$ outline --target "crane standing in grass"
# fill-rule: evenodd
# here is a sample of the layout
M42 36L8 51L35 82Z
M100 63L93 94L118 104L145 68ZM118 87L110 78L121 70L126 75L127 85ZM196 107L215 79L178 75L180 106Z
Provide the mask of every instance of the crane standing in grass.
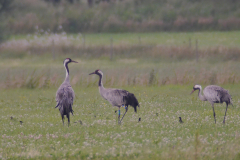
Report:
M196 90L198 90L198 95L200 100L205 101L209 101L211 103L213 110L213 114L215 122L216 123L215 113L214 108L214 103L221 103L225 102L226 104L226 109L224 118L223 122L225 125L225 119L227 111L228 105L231 104L233 106L231 98L231 96L228 91L219 86L214 85L210 85L206 87L203 91L203 94L205 95L201 95L202 88L201 85L194 85L193 89L191 93L191 94Z
M118 108L118 123L120 124L128 110L128 105L131 105L134 109L135 112L137 112L137 105L139 108L139 104L138 101L135 96L135 95L125 90L109 88L108 89L104 88L102 82L102 78L103 74L101 70L96 70L95 72L88 74L90 75L95 74L99 76L99 81L98 85L99 87L99 91L102 97L111 103L112 106L117 106ZM126 110L123 116L120 121L120 108L121 106L125 106L125 110Z
M75 95L73 90L70 84L69 75L68 63L74 62L75 63L79 63L75 61L74 61L69 58L66 58L63 63L66 70L66 77L64 81L58 89L56 93L56 100L57 104L55 108L57 108L58 107L61 114L63 124L64 126L64 115L66 115L68 119L68 127L70 123L70 111L73 115L72 105L73 107L73 102Z

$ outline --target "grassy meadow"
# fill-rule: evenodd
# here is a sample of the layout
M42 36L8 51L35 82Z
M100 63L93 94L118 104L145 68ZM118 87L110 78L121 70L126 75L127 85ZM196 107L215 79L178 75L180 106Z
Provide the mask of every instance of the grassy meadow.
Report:
M74 116L71 116L71 127L62 126L61 118L58 109L54 109L55 103L54 99L56 89L13 89L3 90L0 97L1 107L1 132L1 142L0 153L1 159L79 159L164 159L239 159L240 154L239 127L240 113L238 85L227 85L223 86L229 90L233 97L234 107L230 106L227 113L226 125L222 124L223 118L225 111L225 105L215 104L217 124L214 123L213 113L210 103L206 102L201 102L197 97L197 92L190 96L192 86L170 85L159 87L123 87L134 93L139 100L141 106L136 115L131 107L124 119L122 124L118 126L116 108L111 107L108 102L101 98L96 87L83 88L75 87L76 99L74 103ZM182 117L184 123L178 123L178 117ZM141 122L137 121L141 116ZM122 115L125 110L122 108ZM23 122L21 125L19 121Z
M88 33L70 34L66 35L65 32L60 32L60 34L53 34L47 30L37 29L34 34L22 35L15 35L10 37L12 44L20 43L24 44L23 42L31 44L35 44L39 43L47 45L51 45L52 40L56 40L56 44L62 42L61 45L67 42L63 40L67 40L69 42L66 45L70 42L73 46L77 45L82 48L83 42L87 46L110 46L111 40L113 38L113 45L119 46L120 45L137 45L139 44L150 45L179 46L189 46L189 39L191 42L192 47L195 47L196 40L198 40L198 44L200 48L205 48L221 46L226 47L238 47L240 40L240 31L218 32L219 31L211 32L208 31L204 32L163 32L141 33L130 33L132 32L126 33Z
M33 35L18 35L0 45L0 106L1 110L0 115L0 159L236 159L240 159L240 134L239 130L240 110L239 90L240 84L240 50L238 46L240 32L210 32L188 33L148 33L100 34L73 35L45 33L41 31ZM104 74L103 83L105 87L120 88L125 89L135 94L141 106L135 114L131 106L121 125L117 124L117 107L113 108L109 103L100 96L97 86L98 77L94 75L87 75L97 69L101 69ZM73 108L74 114L71 118L71 127L63 126L59 111L55 107L55 94L65 75L65 71L62 61L68 57L80 63L69 64L71 84L76 94ZM226 124L222 124L225 111L225 104L215 104L215 110L218 124L214 124L213 112L209 102L203 102L199 100L196 93L189 95L194 84L201 84L203 88L208 85L213 84L219 85L228 90L232 96L234 107L230 106L227 113ZM198 38L198 63L196 59L196 53L195 42ZM180 124L177 117L182 117L184 123ZM110 38L114 40L111 48ZM120 113L124 114L124 107ZM113 58L109 60L112 52ZM188 44L191 37L191 45Z

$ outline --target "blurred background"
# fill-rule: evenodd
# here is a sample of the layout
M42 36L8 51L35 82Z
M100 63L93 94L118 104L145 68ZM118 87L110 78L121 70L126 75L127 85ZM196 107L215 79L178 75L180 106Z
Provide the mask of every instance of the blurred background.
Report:
M62 61L68 57L79 62L79 64L70 64L71 83L76 86L87 87L96 85L97 77L87 75L97 69L101 69L105 75L103 83L107 86L157 86L173 84L220 84L218 85L240 83L240 51L239 47L240 39L240 1L234 0L0 0L0 74L0 88L33 88L56 87L63 81L65 75Z

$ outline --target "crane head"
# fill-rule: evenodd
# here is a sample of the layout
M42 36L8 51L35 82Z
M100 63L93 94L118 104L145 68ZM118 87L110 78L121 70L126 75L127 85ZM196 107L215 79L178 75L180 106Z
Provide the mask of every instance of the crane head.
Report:
M102 71L98 69L93 72L88 75L96 74L99 75L103 75Z
M191 94L196 90L200 89L202 87L199 85L194 85L193 88L192 92L189 94Z
M70 62L78 63L78 62L71 60L73 59L67 58L63 61L64 65L66 63L72 63Z

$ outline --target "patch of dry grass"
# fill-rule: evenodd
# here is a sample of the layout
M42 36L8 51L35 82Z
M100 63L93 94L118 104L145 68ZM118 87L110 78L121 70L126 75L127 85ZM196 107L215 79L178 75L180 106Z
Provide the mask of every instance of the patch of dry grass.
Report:
M23 39L11 40L0 45L0 51L2 59L0 64L2 68L0 82L0 88L47 88L53 86L58 86L64 79L64 69L61 62L68 56L79 62L77 65L70 65L71 81L72 86L92 86L97 84L97 77L93 76L88 76L88 73L92 72L97 69L101 69L104 73L104 84L109 87L120 86L147 86L151 85L158 86L172 84L192 84L196 83L201 84L232 84L240 82L239 64L240 56L240 49L236 47L229 47L220 45L212 47L199 47L197 51L193 46L181 45L168 45L154 44L142 41L138 44L128 41L133 35L129 35L125 42L119 38L118 42L108 45L109 42L97 43L83 43L83 35L51 34L47 32L42 34L29 35ZM100 35L105 38L99 40L106 41L108 35ZM113 52L113 60L110 62L110 56ZM198 53L198 62L196 62L196 53ZM99 37L99 35L89 35L89 37L93 36Z
M167 62L162 61L158 62L145 61L134 59L122 59L112 62L108 60L87 60L75 58L71 58L80 62L77 64L69 64L71 82L72 86L77 86L88 87L97 85L98 77L96 76L89 76L88 74L98 69L102 70L104 74L103 80L105 87L130 86L159 86L173 84L217 84L221 85L226 84L236 84L240 83L240 77L238 61L216 62L207 62L200 60L198 63L193 60L191 61ZM48 61L39 61L35 61L31 62L31 59L25 59L24 61L20 61L2 64L3 69L0 73L2 76L0 79L0 88L47 88L60 85L64 79L65 74L65 70L62 64L61 60L57 61L48 60Z

